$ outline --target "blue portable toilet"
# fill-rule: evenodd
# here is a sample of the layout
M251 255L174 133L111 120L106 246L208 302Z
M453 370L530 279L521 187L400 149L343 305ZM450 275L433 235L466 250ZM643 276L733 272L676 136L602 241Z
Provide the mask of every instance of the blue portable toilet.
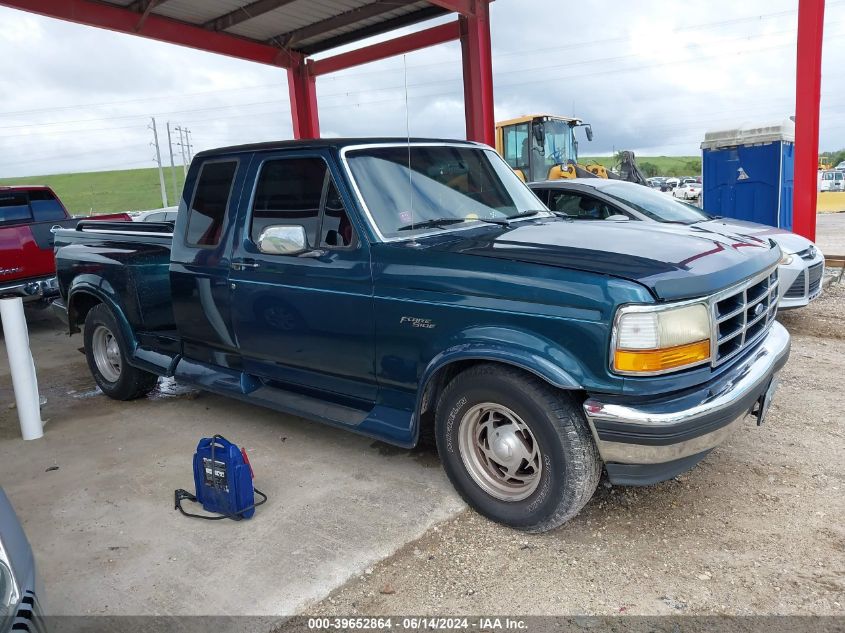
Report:
M750 221L791 230L793 219L794 123L788 119L781 123L756 127L745 127L707 132L701 145L703 177L702 204L704 210L710 214Z

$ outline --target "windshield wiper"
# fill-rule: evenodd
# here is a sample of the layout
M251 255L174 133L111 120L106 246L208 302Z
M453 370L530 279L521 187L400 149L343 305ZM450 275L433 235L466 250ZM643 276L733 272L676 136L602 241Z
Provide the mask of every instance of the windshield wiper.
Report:
M538 210L528 210L519 213L513 216L509 216L501 218L476 218L480 221L487 223L496 224L502 226L509 226L512 220L535 216L541 212Z
M414 230L420 228L441 228L453 224L466 222L466 219L460 218L449 217L447 218L439 218L424 220L407 225L398 228L397 231L401 231Z

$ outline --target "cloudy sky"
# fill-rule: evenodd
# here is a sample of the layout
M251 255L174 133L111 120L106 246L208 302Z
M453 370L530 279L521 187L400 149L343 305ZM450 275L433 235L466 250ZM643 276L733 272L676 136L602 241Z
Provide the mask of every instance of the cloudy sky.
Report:
M581 142L581 154L606 154L619 149L632 149L641 155L697 154L705 130L780 121L794 113L796 0L700 0L683 4L665 1L560 3L556 0L497 0L491 5L496 115L499 120L533 111L575 115L593 124L594 142ZM165 122L189 128L194 149L292 137L285 71L166 44L67 23L0 7L0 177L153 166L149 117L157 117L164 161L168 162ZM405 135L405 87L406 75L411 134L461 138L465 134L459 45L448 44L318 78L322 135ZM828 0L825 23L820 147L824 149L845 148L845 0Z

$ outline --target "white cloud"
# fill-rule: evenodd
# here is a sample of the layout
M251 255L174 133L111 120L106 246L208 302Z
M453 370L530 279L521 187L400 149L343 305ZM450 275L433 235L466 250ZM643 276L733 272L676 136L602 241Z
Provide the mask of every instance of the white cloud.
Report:
M715 1L678 6L650 0L609 9L607 3L583 3L567 13L548 0L499 0L491 5L497 118L505 118L535 111L578 116L594 125L595 141L581 143L582 153L605 153L625 147L646 154L696 154L705 130L744 123L778 121L794 112L796 1L788 0ZM195 149L292 136L285 71L144 39L76 25L0 7L0 177L151 165L149 116L156 116L162 133L167 120L192 128ZM405 64L411 134L421 136L460 137L464 134L460 49L453 43L356 68L318 79L321 126L325 136L405 135ZM845 58L845 0L827 2L821 148L845 147L843 71L838 60Z

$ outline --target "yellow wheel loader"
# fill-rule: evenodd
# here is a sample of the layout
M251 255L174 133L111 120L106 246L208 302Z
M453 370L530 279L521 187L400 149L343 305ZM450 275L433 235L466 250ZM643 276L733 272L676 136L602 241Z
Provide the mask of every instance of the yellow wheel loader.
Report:
M578 141L575 136L575 129L584 126L587 140L592 141L593 135L591 126L576 118L541 114L534 114L496 123L496 149L524 182L593 177L621 179L646 184L646 179L636 164L633 152L623 152L616 173L599 164L582 165L578 163Z

